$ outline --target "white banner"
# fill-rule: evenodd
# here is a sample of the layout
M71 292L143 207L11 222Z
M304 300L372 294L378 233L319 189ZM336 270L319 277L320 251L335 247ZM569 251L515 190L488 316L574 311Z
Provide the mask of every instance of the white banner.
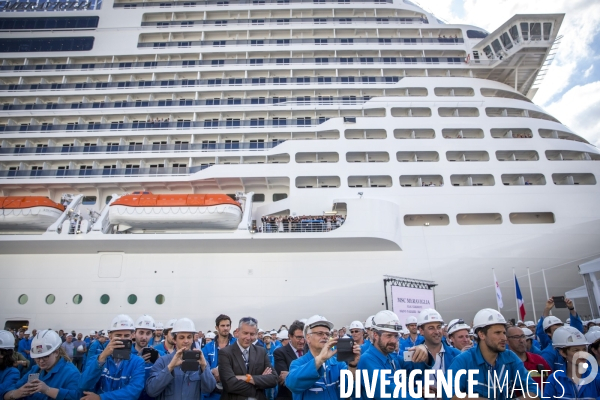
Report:
M434 290L410 288L397 286L391 286L392 304L392 309L399 318L401 324L405 327L405 321L407 317L412 316L417 317L421 310L429 308L435 308L434 299Z

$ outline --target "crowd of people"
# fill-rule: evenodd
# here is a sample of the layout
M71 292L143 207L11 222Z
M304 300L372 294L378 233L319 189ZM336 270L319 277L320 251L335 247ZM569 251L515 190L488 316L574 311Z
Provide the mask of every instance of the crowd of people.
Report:
M320 216L263 216L261 219L261 224L258 228L258 232L273 233L298 232L328 232L338 228L345 222L345 216L340 215Z
M555 304L550 298L539 321L519 321L513 325L496 309L481 309L469 324L460 318L447 321L434 309L427 309L407 318L403 327L394 312L386 310L338 329L323 316L317 315L282 326L277 330L263 331L254 317L241 318L233 330L231 317L222 314L216 318L214 331L200 332L189 318L173 319L162 325L146 314L134 321L127 315L116 315L107 331L92 331L88 336L51 330L31 331L0 331L0 399L121 400L139 399L192 400L304 400L341 398L340 388L342 371L362 371L363 376L376 373L415 372L425 376L428 371L448 372L474 371L475 392L480 397L497 399L522 398L600 398L600 379L581 366L600 360L600 320L582 321L571 300L565 299L571 317L565 322L550 314ZM394 379L374 379L375 391L362 391L362 398L390 398L399 382ZM450 398L436 386L421 384L418 397ZM462 373L451 390L467 393L467 375ZM492 371L509 385L499 387L488 379Z

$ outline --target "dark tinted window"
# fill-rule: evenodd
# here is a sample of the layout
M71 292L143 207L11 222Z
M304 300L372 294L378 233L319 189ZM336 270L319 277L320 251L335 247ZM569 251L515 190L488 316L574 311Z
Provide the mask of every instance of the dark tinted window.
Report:
M25 30L48 29L72 29L93 28L97 28L99 19L98 15L88 17L55 17L33 18L0 18L0 30Z
M473 30L467 30L467 37L470 38L480 38L480 39L484 38L488 36L488 34L484 32Z
M43 52L66 51L88 51L92 49L94 41L94 37L73 37L69 38L28 38L8 39L4 38L0 39L0 52Z

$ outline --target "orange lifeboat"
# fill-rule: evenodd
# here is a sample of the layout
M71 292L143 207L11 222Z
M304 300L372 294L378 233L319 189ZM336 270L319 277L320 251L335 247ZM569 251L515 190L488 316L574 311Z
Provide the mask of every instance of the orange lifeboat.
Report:
M6 197L0 197L0 232L5 233L15 233L28 232L32 233L44 231L61 216L65 209L63 205L55 202L46 197L40 196L10 196Z
M109 220L112 225L118 225L119 231L139 232L144 231L180 231L236 229L242 218L241 204L224 194L154 194L150 192L135 192L123 196L111 203L109 211Z

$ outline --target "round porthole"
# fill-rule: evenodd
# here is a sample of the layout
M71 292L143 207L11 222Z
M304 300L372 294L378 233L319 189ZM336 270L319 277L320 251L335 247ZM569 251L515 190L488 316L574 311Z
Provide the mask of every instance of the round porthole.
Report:
M137 302L137 296L134 294L130 294L127 299L128 303L133 305L134 304Z
M108 303L110 300L110 296L106 294L103 294L100 298L101 305L102 304L108 304Z
M51 294L50 294L48 295L47 295L45 300L46 302L46 304L53 304L55 301L55 295Z
M82 301L82 295L80 294L75 294L77 295L73 296L73 303L76 304L80 304Z
M162 305L165 301L165 296L161 294L160 294L156 296L155 301L157 304Z
M27 303L28 299L28 296L25 294L23 294L19 296L18 299L19 304L23 305Z

